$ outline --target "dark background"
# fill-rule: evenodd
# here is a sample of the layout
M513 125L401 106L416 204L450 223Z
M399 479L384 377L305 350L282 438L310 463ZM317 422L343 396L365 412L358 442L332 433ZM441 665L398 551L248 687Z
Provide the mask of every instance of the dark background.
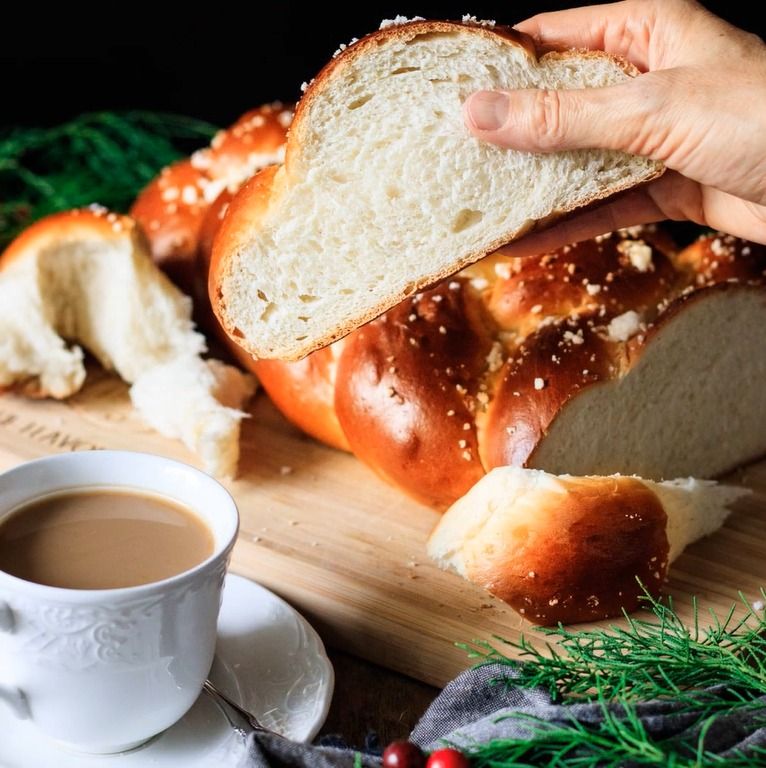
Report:
M12 10L5 6L1 18L0 64L2 75L0 125L49 125L91 110L137 108L179 112L226 125L247 109L265 101L298 99L300 84L314 75L340 44L378 28L380 20L401 14L441 18L458 18L468 10L480 18L491 18L512 24L536 12L578 5L578 1L500 2L349 2L350 10L341 11L325 3L294 3L250 3L237 9L232 1L212 3L195 12L190 4L174 9L162 4L106 3L91 8L62 3L58 10L44 10L37 3L20 1ZM735 24L764 36L764 26L755 19L752 0L706 3L707 7Z

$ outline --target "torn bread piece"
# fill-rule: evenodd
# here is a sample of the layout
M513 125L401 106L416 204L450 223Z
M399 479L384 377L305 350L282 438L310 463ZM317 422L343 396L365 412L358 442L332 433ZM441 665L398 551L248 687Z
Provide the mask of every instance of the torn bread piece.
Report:
M717 530L729 516L731 504L750 492L746 489L691 478L656 482L625 476L555 476L544 471L502 466L491 471L445 513L428 541L428 553L440 567L454 572L488 590L535 623L546 625L604 619L638 607L642 583L651 595L658 595L673 560L691 543Z
M148 424L169 437L179 438L202 459L205 470L217 476L234 476L238 460L240 421L246 414L241 410L255 390L254 379L217 361L200 359L206 348L204 337L193 329L190 300L171 284L149 258L142 233L132 220L95 207L48 216L24 231L0 257L0 386L38 397L65 398L80 389L86 376L83 348L93 355L105 368L114 370L133 386L130 393L135 407Z

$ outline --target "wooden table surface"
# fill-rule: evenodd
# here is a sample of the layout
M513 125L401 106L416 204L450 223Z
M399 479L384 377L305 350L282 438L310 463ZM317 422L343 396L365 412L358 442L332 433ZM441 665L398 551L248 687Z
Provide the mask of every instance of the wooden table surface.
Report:
M327 448L297 432L262 396L255 400L243 429L239 479L227 484L240 508L242 529L232 557L232 570L257 581L289 601L316 627L328 645L431 685L443 686L469 665L467 656L455 643L500 636L517 642L522 634L532 642L542 640L541 633L514 611L476 586L438 568L426 558L426 539L439 517L435 511L407 499L401 492L383 482L352 456ZM9 394L0 397L0 469L46 454L92 447L141 450L194 463L198 460L177 441L166 439L143 424L131 408L126 387L113 377L93 368L83 390L65 402L31 401ZM732 479L753 489L720 531L692 546L674 563L667 588L682 619L694 622L693 595L700 599L700 616L708 617L708 607L722 615L739 599L739 592L755 600L766 577L766 538L762 535L766 504L766 462L760 462Z

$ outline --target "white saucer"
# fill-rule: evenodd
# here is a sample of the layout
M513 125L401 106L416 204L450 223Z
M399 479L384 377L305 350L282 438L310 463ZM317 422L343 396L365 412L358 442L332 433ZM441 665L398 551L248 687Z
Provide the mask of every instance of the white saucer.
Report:
M315 736L326 718L334 686L334 674L320 638L308 622L283 600L259 585L242 577L228 574L219 618L216 654L210 678L220 690L255 714L262 724L294 740L309 741ZM238 765L246 753L245 741L231 726L225 714L210 696L203 693L183 719L144 746L131 752L105 756L90 756L65 750L40 734L29 722L16 720L7 706L0 702L0 767L5 768L181 768L227 768Z

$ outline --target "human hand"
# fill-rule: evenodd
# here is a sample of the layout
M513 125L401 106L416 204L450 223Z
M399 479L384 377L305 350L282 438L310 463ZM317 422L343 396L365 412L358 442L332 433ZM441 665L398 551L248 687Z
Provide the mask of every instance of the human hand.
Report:
M627 0L615 3L537 15L515 27L534 38L539 50L574 48L601 49L631 61L643 74L625 83L605 88L561 91L530 90L474 93L465 103L465 123L476 137L512 149L541 152L588 148L618 149L662 161L670 170L655 181L568 218L546 230L525 237L503 250L518 256L535 254L623 227L666 219L688 220L766 244L766 46L757 36L744 32L708 12L694 0Z

